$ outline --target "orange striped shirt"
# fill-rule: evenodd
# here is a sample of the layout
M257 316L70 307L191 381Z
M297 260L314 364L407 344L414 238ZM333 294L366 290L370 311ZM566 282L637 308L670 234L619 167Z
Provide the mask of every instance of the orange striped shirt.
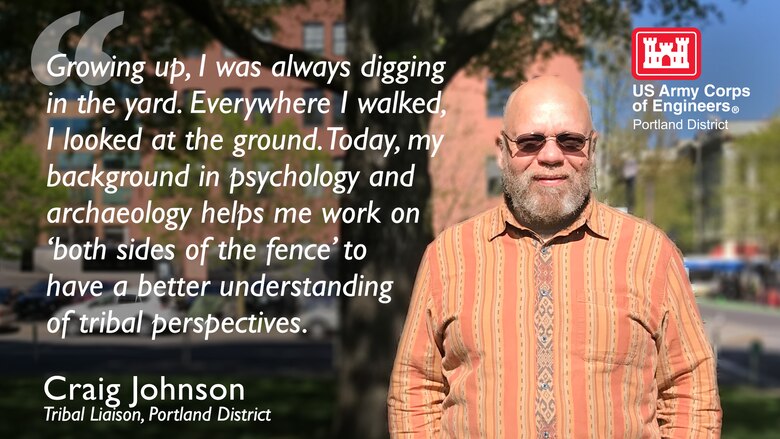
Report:
M393 438L654 438L658 437L715 438L720 436L721 413L713 358L678 250L659 228L592 200L576 222L545 243L517 222L504 204L448 229L428 247L420 267L393 370L388 399L390 432Z

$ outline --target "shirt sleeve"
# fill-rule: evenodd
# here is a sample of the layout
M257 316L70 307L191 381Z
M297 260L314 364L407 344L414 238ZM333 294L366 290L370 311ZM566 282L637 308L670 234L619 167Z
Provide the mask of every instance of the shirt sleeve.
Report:
M718 392L713 353L704 333L703 324L688 280L683 267L681 255L674 250L667 269L664 311L660 333L657 339L658 361L656 368L656 380L658 387L657 414L662 438L720 438L722 415Z
M436 312L434 305L430 255L434 248L430 245L418 270L410 305L395 360L388 395L388 421L391 438L439 438L441 428L442 404L447 388L446 381L442 372L442 352L436 339Z

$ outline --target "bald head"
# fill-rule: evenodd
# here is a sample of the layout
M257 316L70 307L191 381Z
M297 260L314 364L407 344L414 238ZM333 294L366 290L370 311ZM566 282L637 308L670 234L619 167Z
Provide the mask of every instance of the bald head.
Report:
M598 135L593 130L588 103L583 94L557 77L548 76L534 79L524 84L513 92L507 103L504 116L504 132L495 140L499 150L498 163L502 171L502 182L507 203L517 220L546 239L573 222L584 209L589 198L592 179L590 173L593 155ZM578 133L585 139L580 150L562 148L556 136L563 133ZM514 139L532 133L545 136L544 142L526 149L519 149Z
M581 126L576 131L586 133L593 129L589 104L585 95L579 90L572 87L566 82L555 76L542 76L530 80L523 84L512 92L507 101L505 108L503 121L505 130L514 134L519 134L511 129L519 123L529 122L542 123L540 110L549 109L553 113L561 114L556 109L564 110L577 120L570 121ZM554 114L545 113L544 116L553 116ZM569 132L576 129L568 128Z

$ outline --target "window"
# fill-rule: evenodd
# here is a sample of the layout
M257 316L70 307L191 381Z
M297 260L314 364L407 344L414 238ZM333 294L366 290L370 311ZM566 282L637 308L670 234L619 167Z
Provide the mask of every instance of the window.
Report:
M253 117L255 121L262 120L263 124L267 126L272 125L272 114L268 106L261 111L260 110L256 111ZM252 90L252 98L257 99L263 102L270 100L272 92L271 89L265 88L257 88Z
M94 156L92 153L70 152L61 152L57 154L57 168L63 170L74 170L91 169L94 162Z
M61 244L70 244L70 237L69 228L65 226L55 226L53 227L49 227L47 230L48 239L45 241L47 242L51 239L58 238Z
M346 28L344 22L338 22L334 23L332 31L332 54L338 56L342 56L346 54Z
M228 98L235 103L237 99L243 98L243 90L232 88L224 89L222 93L224 98ZM237 111L245 105L243 103L239 103L236 107Z
M65 135L66 129L70 127L70 134L75 134L88 131L91 127L90 120L85 118L53 118L49 119L49 127L54 129L53 136L60 136Z
M493 79L489 79L487 85L487 109L488 117L502 117L503 115L504 106L512 90L508 87L500 85Z
M48 233L51 238L58 237L61 244L81 244L90 241L94 241L95 236L94 231L94 227L90 225L71 225L65 226L53 227L49 229Z
M332 94L331 101L331 107L330 105L334 125L343 125L346 121L345 115L342 111L342 102L343 96L336 94Z
M303 115L303 122L305 126L317 126L323 124L324 118L322 113L317 110L319 109L313 109L313 112L308 112ZM308 105L312 99L322 99L324 95L322 90L310 88L304 90L303 96L306 101Z
M199 47L189 47L184 49L184 57L187 58L201 58L201 57L203 53L203 48Z
M86 204L88 201L93 200L94 194L93 188L89 187L85 188L77 187L69 187L68 190L68 195L71 202L78 204Z
M114 90L117 98L122 100L127 99L132 99L140 97L140 85L136 85L131 83L121 82L114 82Z
M223 92L223 97L229 98L232 100L239 99L243 97L243 91L240 89L231 88L229 89L224 89Z
M303 188L305 195L310 198L318 198L322 196L323 192L323 187L319 185L311 185ZM319 162L314 160L305 160L303 163L303 169L312 173L313 176L315 168Z
M502 173L497 163L496 157L491 156L486 159L486 172L485 170L487 181L487 193L488 197L499 196L503 193L502 182Z
M198 181L201 177L201 172L207 172L209 171L202 170L203 162L198 161L190 163L187 186L182 189L182 192L191 197L200 198L204 198L208 197L210 190L210 185L201 186Z
M103 165L104 169L110 170L133 169L140 169L141 159L141 155L140 151L131 151L123 153L111 152L107 152L103 154Z
M58 87L53 93L53 98L63 98L67 100L74 100L78 99L82 94L88 94L89 88L82 83L77 83L71 80L65 82L62 86Z
M310 22L304 23L303 34L303 49L313 53L322 55L324 50L324 31L323 24L319 22Z
M335 173L335 172L339 172L344 170L344 158L342 157L334 157L333 159L332 157L331 167L331 171ZM333 195L336 197L340 197L343 195L335 194Z
M191 105L193 90L188 88L181 91L180 98L180 105L181 105L189 112Z
M162 158L157 158L154 165L156 171L175 171L174 164L171 160ZM163 198L170 197L174 196L174 189L169 185L155 185L154 190L155 196Z
M244 162L241 160L228 160L225 165L225 171L223 175L221 184L223 189L224 196L230 198L237 198L241 197L244 186L240 186L234 189L232 194L230 194L230 186L231 176L234 170L244 172Z
M255 162L255 170L259 173L267 173L273 171L274 166L271 161L264 160L260 160ZM270 197L273 193L274 189L272 185L269 184L264 186L262 191L258 196L264 198Z
M126 228L122 226L104 226L104 242L107 244L119 244L125 242L126 232Z
M94 231L94 227L90 225L78 225L73 227L72 231L73 235L73 242L78 244L83 243L89 241L93 241L96 236Z
M122 187L117 189L114 193L103 192L103 203L107 205L126 205L129 203L132 196L132 189L130 188Z
M344 170L344 158L342 157L334 157L332 161L333 171L335 172L339 172L343 170Z

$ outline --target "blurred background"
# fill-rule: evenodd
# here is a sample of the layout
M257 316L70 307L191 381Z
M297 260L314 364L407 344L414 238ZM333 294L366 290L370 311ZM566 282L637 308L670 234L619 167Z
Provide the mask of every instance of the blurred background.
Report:
M501 178L494 147L506 98L521 80L541 74L557 74L589 95L596 128L601 132L596 174L598 198L661 226L683 252L686 266L717 358L724 417L724 438L780 436L780 181L780 124L774 119L780 100L780 56L767 47L779 37L775 24L780 5L768 0L721 2L659 0L637 1L377 1L348 3L337 0L180 2L0 2L0 21L7 34L0 43L0 399L0 437L186 436L385 438L385 391L416 268L424 249L436 233L501 201ZM128 384L132 376L157 377L162 373L179 382L244 383L248 389L243 408L271 408L271 423L43 423L43 380L54 373L89 381L101 375ZM674 85L751 87L751 97L741 101L739 114L687 115L634 112L630 63L630 32L635 26L698 26L703 39L702 74L698 81L675 81ZM256 224L236 232L235 228L192 224L183 233L167 231L162 225L109 223L49 224L45 215L51 206L143 207L193 207L197 219L204 198L217 207L238 203L251 208L365 206L370 199L386 210L398 206L419 211L421 220L411 224L305 224ZM349 196L314 187L228 193L225 180L215 187L122 187L114 193L98 188L46 188L46 171L187 170L194 181L201 166L220 171L284 169L409 171L415 165L415 187L376 189L361 181ZM142 85L120 77L94 87L74 77L47 88L32 76L29 53L42 30L59 17L81 10L81 21L62 38L59 49L72 59L80 38L93 23L115 12L124 11L124 23L109 33L102 50L124 61L179 59L193 76L189 81L155 77L147 68ZM317 131L319 144L329 143L328 125L405 136L415 133L445 134L438 156L407 150L385 159L380 152L334 151L252 152L236 159L228 151L152 151L149 137L158 133L200 130L229 139L238 134L307 135ZM67 312L92 316L110 310L116 315L216 316L259 315L300 318L306 334L217 334L207 341L191 334L166 335L152 342L146 333L122 335L51 334L46 321ZM213 251L203 264L182 258L181 249L208 236L262 247L274 235L289 243L332 245L334 237L367 245L368 257L361 261L332 257L326 261L265 264L265 257L224 261ZM333 300L256 297L230 301L218 295L223 281L349 280L357 273L375 281L393 280L392 303L382 305L373 298ZM347 110L299 115L256 111L246 122L235 116L190 114L189 104L196 89L210 97L270 99L280 94L310 100L349 94ZM292 56L297 61L350 60L353 74L348 80L275 77L266 69L257 77L195 76L203 55L209 63L256 60L266 67ZM446 60L443 85L432 84L429 78L411 78L407 85L387 84L354 74L375 52L393 61ZM399 89L430 100L442 88L447 117L363 115L355 107L355 97L389 97ZM114 115L78 113L75 99L91 91L99 97L174 97L183 114L126 115L121 105ZM114 296L112 286L121 279L136 280L142 274L148 279L211 280L204 296L182 300ZM142 150L123 153L47 150L50 135L59 146L67 135L97 133L134 134L143 126ZM634 130L633 120L676 120L687 117L728 119L728 130ZM88 300L48 296L48 282L103 280L104 297ZM84 246L97 238L110 246L106 259L54 261L50 238L70 246ZM176 244L178 251L171 261L142 257L119 261L115 245L149 240L149 244ZM48 97L68 101L67 111L53 115L45 110Z

